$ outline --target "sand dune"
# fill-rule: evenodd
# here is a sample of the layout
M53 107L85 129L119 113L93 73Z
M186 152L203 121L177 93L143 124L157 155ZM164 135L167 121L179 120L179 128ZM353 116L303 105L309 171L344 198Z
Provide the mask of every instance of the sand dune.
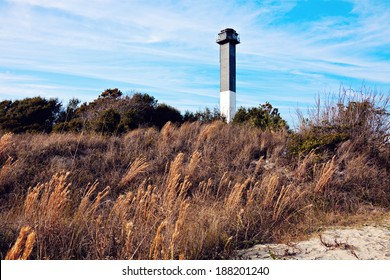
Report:
M308 240L289 244L267 244L257 245L249 249L238 251L238 259L291 259L314 260L318 259L325 260L354 260L358 259L369 260L390 260L390 217L378 223L358 227L338 228L329 229L316 236L314 236Z

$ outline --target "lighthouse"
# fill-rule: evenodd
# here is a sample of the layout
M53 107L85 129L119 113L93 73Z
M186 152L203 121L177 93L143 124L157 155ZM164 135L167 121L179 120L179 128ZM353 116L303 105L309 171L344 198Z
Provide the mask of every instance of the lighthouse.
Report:
M235 30L230 28L226 28L228 29L221 30L219 34L216 42L220 45L220 111L223 116L225 116L227 123L231 122L233 118L236 111L236 45L240 43L239 36Z

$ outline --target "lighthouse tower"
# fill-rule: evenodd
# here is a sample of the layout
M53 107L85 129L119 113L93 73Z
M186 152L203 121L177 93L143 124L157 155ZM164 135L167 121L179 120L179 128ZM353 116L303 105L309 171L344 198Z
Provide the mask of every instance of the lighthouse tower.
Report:
M240 43L239 36L235 30L230 28L228 28L221 31L218 35L217 42L220 46L220 110L221 114L225 116L228 123L232 120L236 111L236 45Z

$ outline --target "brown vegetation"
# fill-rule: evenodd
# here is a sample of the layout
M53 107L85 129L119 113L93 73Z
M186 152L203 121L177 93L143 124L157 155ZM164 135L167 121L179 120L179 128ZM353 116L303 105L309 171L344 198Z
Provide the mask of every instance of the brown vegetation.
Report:
M296 133L284 131L263 131L249 126L227 125L219 121L209 124L185 123L179 127L168 122L160 131L153 128L140 128L118 137L95 134L3 135L0 141L0 188L1 196L0 233L2 258L63 259L212 259L231 258L235 250L261 242L271 242L316 230L322 223L329 223L329 217L346 217L368 212L371 208L384 209L390 207L389 145L388 136L373 118L371 124L361 123L367 132L359 130L358 116L349 126L339 118L342 112L350 122L353 108L340 106L337 114L325 124L303 122L301 129ZM309 149L316 133L322 140L327 134L342 133L348 136L331 143L318 141ZM378 112L370 109L364 118ZM377 131L368 130L375 122ZM380 115L388 120L388 115Z

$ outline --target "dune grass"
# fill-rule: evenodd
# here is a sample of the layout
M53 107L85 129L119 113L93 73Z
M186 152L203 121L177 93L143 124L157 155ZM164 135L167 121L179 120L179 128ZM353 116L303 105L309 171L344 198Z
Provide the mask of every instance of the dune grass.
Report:
M262 131L248 126L228 125L219 121L208 124L186 123L178 127L168 122L160 131L153 128L138 129L121 136L104 136L96 134L68 134L18 135L4 134L0 140L0 182L1 204L0 219L1 259L225 259L234 257L235 251L255 244L296 238L316 230L321 226L339 222L354 221L354 217L368 216L386 211L390 205L389 147L387 121L388 115L377 113L375 99L363 99L368 102L365 108L355 107L359 115L349 107L327 107L310 121L302 120L300 131Z

